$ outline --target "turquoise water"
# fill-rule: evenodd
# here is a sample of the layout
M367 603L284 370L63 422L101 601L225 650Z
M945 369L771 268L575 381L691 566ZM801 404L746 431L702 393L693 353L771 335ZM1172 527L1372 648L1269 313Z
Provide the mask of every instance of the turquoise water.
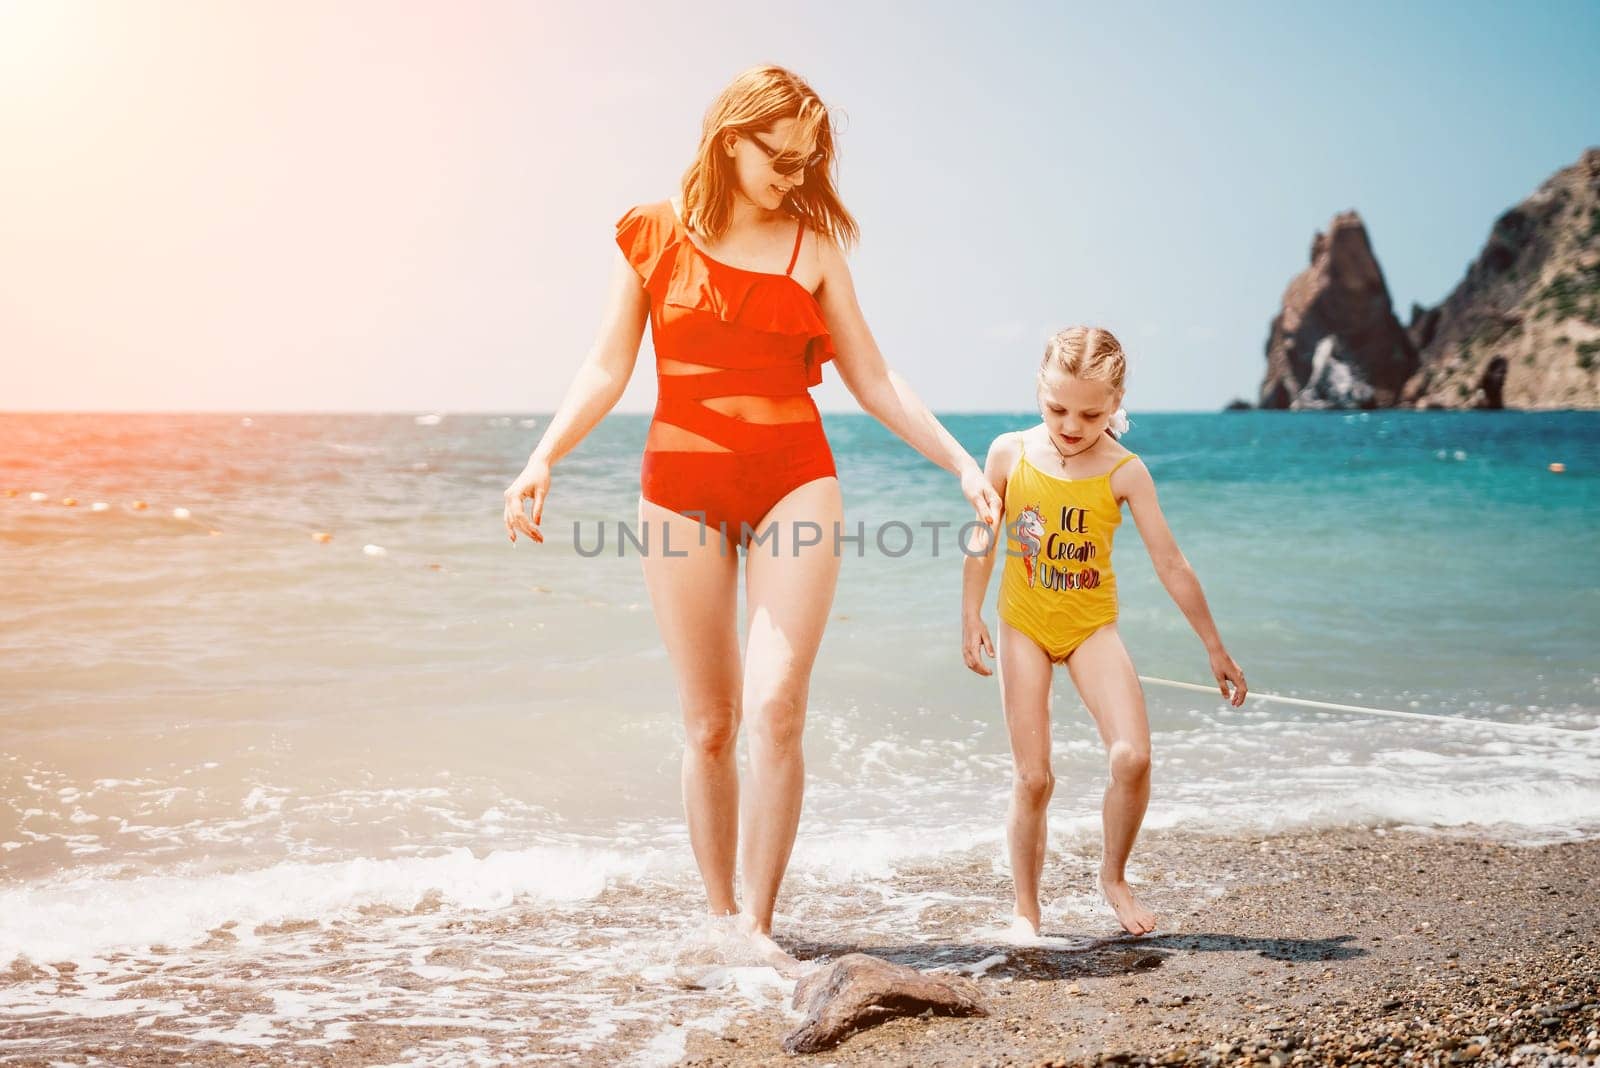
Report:
M169 964L221 923L356 922L372 945L425 945L455 917L538 904L536 941L590 945L595 986L547 1021L553 1037L594 1035L614 1006L604 980L651 958L645 920L607 911L618 888L650 895L653 916L692 914L698 897L678 803L678 710L635 555L581 556L573 535L633 519L646 416L612 415L555 472L543 546L506 542L499 502L548 416L277 415L121 416L0 414L0 559L0 960L128 957L130 975ZM1155 757L1150 826L1239 832L1326 825L1411 826L1529 840L1591 834L1600 824L1600 415L1575 413L1257 413L1138 415L1124 442L1147 461L1177 540L1199 575L1226 642L1258 692L1448 716L1448 721L1401 721L1254 702L1235 712L1203 694L1147 685ZM849 547L810 694L807 810L779 920L800 915L819 938L868 884L889 894L897 865L999 854L1010 767L995 683L962 667L958 611L961 559L947 533L970 517L955 481L863 415L827 415L850 525L865 524L863 554ZM1204 651L1153 575L1133 523L1125 520L1116 548L1124 640L1144 675L1208 683ZM1105 756L1063 672L1057 682L1055 842L1096 841ZM950 416L946 424L979 459L993 436L1031 421L1021 414ZM443 903L429 932L359 911L380 904L406 911L431 894ZM904 557L876 552L873 532L896 521L918 533ZM1494 722L1575 728L1588 734L1499 731ZM1097 908L1088 896L1056 905L1062 923ZM936 555L922 522L951 523Z

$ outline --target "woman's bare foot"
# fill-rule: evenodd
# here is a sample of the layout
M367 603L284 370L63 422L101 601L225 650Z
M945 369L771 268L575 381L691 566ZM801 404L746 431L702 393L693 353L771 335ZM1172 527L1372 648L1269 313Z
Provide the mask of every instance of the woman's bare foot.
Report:
M760 963L773 967L783 978L797 978L806 970L804 965L775 942L768 933L760 930L753 917L741 912L737 918L738 929L756 958Z
M1102 871L1099 877L1099 885L1103 895L1112 908L1125 930L1134 935L1143 935L1155 929L1156 916L1142 905L1125 879L1110 880Z

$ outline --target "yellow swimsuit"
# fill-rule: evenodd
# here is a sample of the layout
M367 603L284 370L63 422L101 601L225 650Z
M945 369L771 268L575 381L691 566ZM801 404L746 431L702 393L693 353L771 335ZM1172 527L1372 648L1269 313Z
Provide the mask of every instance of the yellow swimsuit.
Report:
M1098 628L1116 620L1118 613L1115 578L1111 563L1112 539L1121 519L1121 508L1110 487L1111 474L1136 455L1131 453L1119 460L1109 472L1088 478L1066 480L1035 469L1023 451L1008 477L1005 494L1007 553L1000 583L998 612L1001 619L1043 648L1054 662L1061 662Z

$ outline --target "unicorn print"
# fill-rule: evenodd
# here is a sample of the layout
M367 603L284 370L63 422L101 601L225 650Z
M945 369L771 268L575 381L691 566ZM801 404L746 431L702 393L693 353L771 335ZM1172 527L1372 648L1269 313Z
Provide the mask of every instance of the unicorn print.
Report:
M1036 504L1029 504L1018 514L1016 522L1016 538L1022 547L1022 555L1029 589L1035 585L1035 567L1037 556L1040 550L1044 526L1040 506Z

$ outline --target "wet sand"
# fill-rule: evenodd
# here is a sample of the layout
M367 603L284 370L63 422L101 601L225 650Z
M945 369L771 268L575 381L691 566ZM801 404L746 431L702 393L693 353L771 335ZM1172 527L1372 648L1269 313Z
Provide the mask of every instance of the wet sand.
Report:
M205 947L130 970L114 998L150 1002L149 1012L0 1016L0 1061L19 1064L334 1064L629 1063L648 1048L652 1061L703 1065L866 1065L1594 1063L1600 1050L1600 841L1528 846L1396 831L1342 830L1260 838L1151 833L1142 837L1132 874L1164 928L1142 939L1116 938L1109 909L1044 933L1072 941L1068 948L1018 948L972 935L1005 920L1006 880L989 855L899 870L894 890L923 897L913 936L878 937L871 887L812 927L853 935L814 943L785 939L806 924L805 914L787 916L779 939L806 960L863 951L913 965L972 971L992 1013L988 1018L894 1020L857 1035L830 1052L797 1059L780 1052L781 1036L796 1023L773 991L754 999L722 989L687 990L680 978L617 977L603 985L622 1022L585 1049L556 1026L567 986L545 961L578 952L550 936L553 908L528 905L451 918L430 901L384 922L441 921L441 929L418 927L418 966L381 941L363 950L361 923L290 925L253 934L296 949L294 968L233 948L234 933L220 928ZM612 937L599 917L625 909L673 924L692 906L681 889L661 896L615 887L595 901L570 903L566 919L594 916L593 939ZM72 963L18 964L0 973L0 1001L23 988L68 1002L85 994ZM1097 859L1088 845L1053 857L1046 868L1046 900L1091 889ZM258 1021L297 989L349 1006L293 1025L294 1040Z
M819 1065L1372 1064L1428 1063L1594 1064L1600 1044L1600 842L1527 847L1403 832L1339 831L1244 839L1151 834L1140 842L1145 895L1168 929L1142 938L1115 938L1082 951L950 946L949 958L972 960L1003 951L1008 957L977 980L993 1014L987 1019L898 1019L857 1035L830 1053L809 1058ZM688 1065L794 1064L777 1047L790 1022L769 1016L689 1041ZM926 962L929 949L864 941L855 945L797 946L801 956L859 950L910 963ZM1047 865L1047 893L1091 880L1096 857L1085 851ZM1215 900L1198 900L1181 882L1217 878L1228 888ZM1004 891L1002 878L974 866L955 877ZM1050 931L1046 935L1093 936L1101 930ZM939 941L939 920L930 916L929 942Z

